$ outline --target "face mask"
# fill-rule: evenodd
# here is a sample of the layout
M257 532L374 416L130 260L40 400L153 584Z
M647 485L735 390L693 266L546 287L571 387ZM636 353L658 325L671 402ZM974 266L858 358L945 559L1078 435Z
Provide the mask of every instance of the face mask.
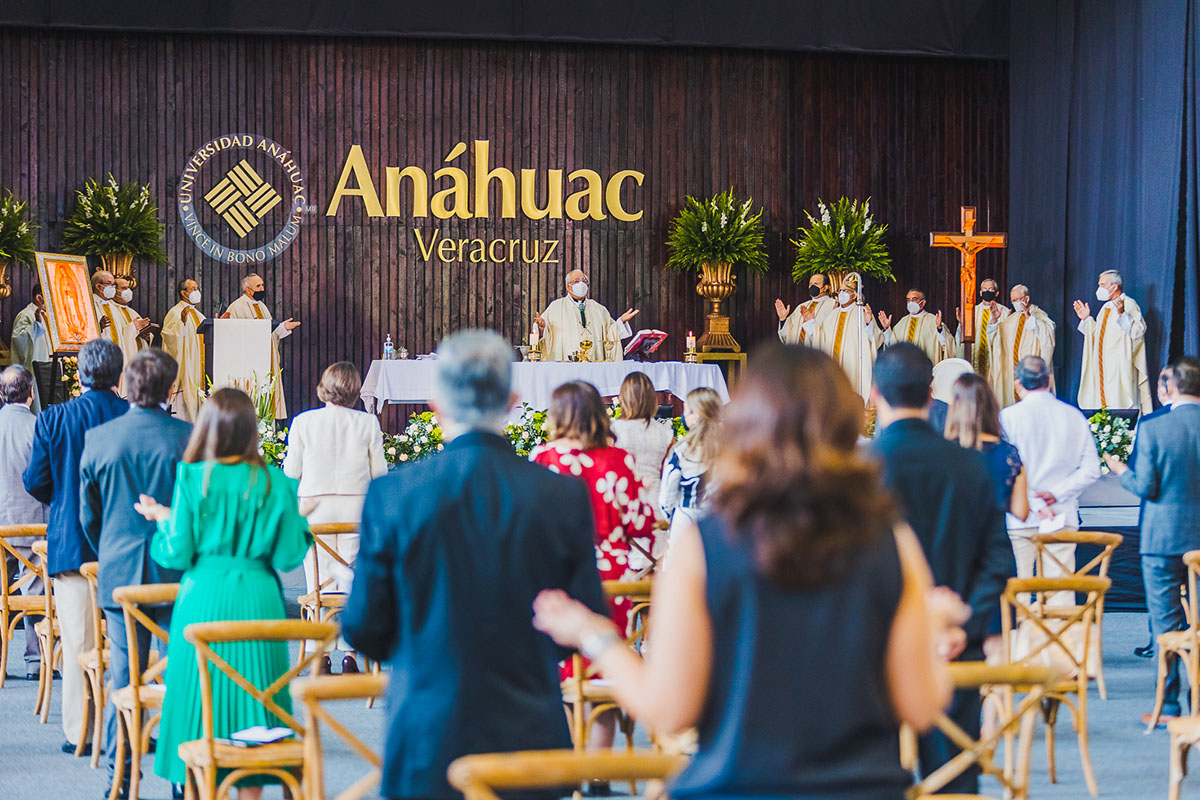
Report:
M921 307L919 302L908 302L906 307L910 315L916 315L920 313Z
M262 302L266 295L265 290L259 290L254 292L253 293L253 298L255 301Z
M1020 313L1024 312L1029 307L1029 301L1025 299L1013 301L1014 310Z
M192 291L188 296L188 302L193 305L197 305L201 299L201 294L198 290L196 291Z
M589 287L587 283L582 281L577 281L571 285L570 289L572 294L577 298L581 299L586 297L588 293Z
M981 298L983 302L989 303L995 301L997 297L997 292L993 290L983 290L981 293Z
M1109 295L1109 291L1103 287L1098 287L1096 291L1096 296L1098 301L1102 302L1106 302L1110 299Z
M123 302L127 303L133 298L133 293L131 289L126 289L121 291L120 297Z
M845 305L849 303L851 298L849 292L845 290L841 290L838 295L838 301L839 305Z
M809 291L810 297L815 298L821 295L821 287L814 284L809 285Z
M111 285L101 288L101 296L105 299L111 299L115 296L116 292L115 286Z

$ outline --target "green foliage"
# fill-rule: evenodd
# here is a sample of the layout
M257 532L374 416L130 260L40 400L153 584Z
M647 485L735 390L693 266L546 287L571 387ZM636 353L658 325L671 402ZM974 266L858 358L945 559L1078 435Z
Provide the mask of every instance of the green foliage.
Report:
M876 225L869 211L869 199L861 204L844 197L831 206L818 199L819 219L807 212L808 226L799 228L799 239L791 240L798 249L792 277L799 283L815 273L844 273L855 271L877 279L895 281L891 266L891 259L884 241L887 225Z
M547 411L536 411L526 403L522 403L520 416L517 421L506 425L505 434L517 455L527 457L534 448L545 443L547 436L546 427Z
M443 436L437 416L431 412L413 413L404 432L396 436L385 436L384 446L385 458L390 465L397 465L419 461L443 449Z
M37 228L27 219L28 203L17 200L9 189L3 198L0 198L0 259L32 265L35 259L34 252L35 239L33 231Z
M704 263L744 264L756 272L766 272L769 268L764 243L764 229L761 209L756 213L750 214L751 199L740 204L734 197L731 189L704 202L690 196L686 198L684 207L671 223L667 243L669 254L666 264L667 268L679 271L698 271Z
M1129 421L1122 417L1113 416L1107 409L1101 409L1089 418L1089 423L1099 455L1110 454L1114 455L1123 462L1128 461L1133 445L1133 437ZM1102 462L1102 472L1107 473L1109 468Z
M167 259L161 243L164 235L164 227L158 218L158 209L151 196L149 185L141 186L135 183L118 185L111 174L105 184L92 179L88 180L83 190L77 193L77 205L67 219L63 235L64 248L69 252L87 255L106 255L112 253L129 253L135 257L160 262Z
M259 433L259 450L266 463L280 468L286 453L288 428L276 429L272 426L263 427L260 422Z

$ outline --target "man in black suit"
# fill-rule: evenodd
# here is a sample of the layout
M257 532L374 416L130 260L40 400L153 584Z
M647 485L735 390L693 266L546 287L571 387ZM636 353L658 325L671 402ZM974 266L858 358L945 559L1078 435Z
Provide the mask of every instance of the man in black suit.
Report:
M1135 431L1133 445L1129 458L1129 463L1133 463L1136 459L1139 433L1143 424L1152 419L1157 418L1171 411L1172 393L1169 376L1170 368L1165 366L1159 373L1157 389L1157 398L1160 404L1159 408L1139 417ZM1133 651L1136 656L1143 658L1153 657L1155 644L1152 623L1148 614L1147 623L1151 632L1149 642L1144 646L1135 647ZM1140 531L1146 503L1144 499L1139 504L1138 527Z
M449 440L443 453L372 482L365 501L356 576L342 616L343 633L354 648L393 667L387 706L389 716L381 793L388 798L456 798L444 775L451 760L470 753L571 747L563 708L557 665L568 654L531 626L532 603L542 589L561 588L599 613L607 613L595 559L592 516L587 487L569 476L560 476L517 456L502 434L506 414L516 397L510 394L512 348L493 332L467 331L450 336L439 346L433 404Z
M956 656L963 660L983 660L982 647L1007 580L1016 573L1012 549L983 453L963 448L937 434L927 421L933 364L917 346L903 342L886 349L875 362L872 394L880 430L874 448L883 465L884 479L900 500L905 516L920 541L932 569L935 585L946 586L958 593L971 608L971 617L963 627L966 638ZM959 748L936 730L920 739L921 773L927 775L959 753ZM970 736L979 737L981 701L978 691L957 692L948 713ZM977 793L978 770L970 770L944 788L945 793Z
M163 409L179 369L176 361L160 349L151 348L140 351L124 370L124 381L131 409L122 416L86 432L80 467L81 490L80 521L88 542L98 554L98 595L106 618L112 649L109 663L114 691L129 684L129 653L122 611L112 598L113 589L129 585L178 582L181 573L161 568L149 555L151 540L158 527L133 510L140 494L149 495L165 506L172 502L177 467L191 432L191 424L173 418ZM117 722L115 707L109 706L106 738L110 772L115 765ZM150 636L144 627L138 626L138 647L141 664L146 665ZM170 612L162 611L158 621L166 627Z
M73 754L82 724L84 681L77 657L95 646L90 625L91 601L87 582L78 571L82 563L95 560L95 552L82 533L79 510L80 491L79 468L86 431L126 413L130 405L113 391L121 376L123 356L119 347L108 339L98 339L87 342L78 353L77 374L84 393L66 403L52 405L37 416L31 460L22 477L27 493L51 507L47 524L48 572L54 578L53 589L62 642L62 726L66 739L62 751ZM84 754L90 753L90 746L85 746Z
M1157 637L1165 633L1186 629L1187 623L1179 598L1180 587L1187 581L1187 571L1181 556L1200 547L1200 359L1185 356L1175 360L1167 369L1172 398L1170 413L1140 424L1136 457L1129 467L1107 453L1105 461L1127 490L1146 501L1142 517L1140 549L1147 602L1153 634ZM1180 665L1177 658L1171 657L1164 686L1163 718L1179 716ZM1142 722L1150 722L1147 714Z

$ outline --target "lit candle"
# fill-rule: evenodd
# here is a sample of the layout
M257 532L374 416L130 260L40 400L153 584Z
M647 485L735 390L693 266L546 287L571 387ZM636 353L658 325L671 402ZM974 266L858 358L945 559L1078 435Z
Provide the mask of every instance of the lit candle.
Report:
M696 345L696 339L692 331L689 331L686 338L686 347L689 351L695 349Z
M536 327L531 330L529 337L529 347L537 347L539 343L539 332Z

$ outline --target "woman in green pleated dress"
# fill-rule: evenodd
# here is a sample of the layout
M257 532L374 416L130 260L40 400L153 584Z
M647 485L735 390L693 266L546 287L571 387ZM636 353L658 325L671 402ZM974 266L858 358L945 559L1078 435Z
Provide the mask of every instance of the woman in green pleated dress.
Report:
M150 554L161 566L184 571L171 621L166 686L154 771L174 784L184 783L187 772L176 750L181 743L202 738L200 678L195 649L184 637L184 627L195 622L285 619L285 604L276 570L287 571L300 565L313 540L298 507L297 482L263 461L258 451L257 418L250 397L236 389L218 389L203 405L178 473L171 507L162 506L146 495L136 507L144 516L159 523ZM254 725L276 726L282 723L220 672L212 669L214 733L219 738ZM267 686L290 668L287 642L235 642L213 648L257 687ZM239 781L239 800L261 798L261 784L278 782L264 775ZM286 686L274 699L286 710L292 711L289 691Z

